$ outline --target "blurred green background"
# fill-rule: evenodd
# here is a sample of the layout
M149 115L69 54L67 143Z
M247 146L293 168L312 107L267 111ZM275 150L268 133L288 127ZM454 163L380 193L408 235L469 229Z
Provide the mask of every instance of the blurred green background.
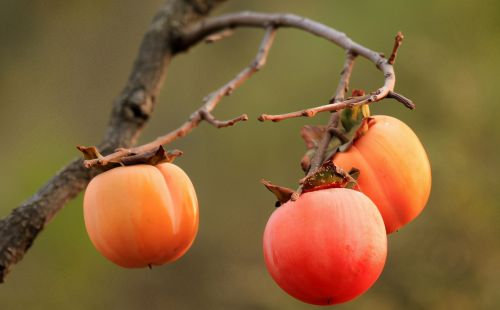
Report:
M106 261L91 245L83 225L81 196L66 206L41 234L23 261L17 265L0 288L0 309L314 309L291 298L277 287L265 270L261 250L262 232L274 205L274 197L258 182L262 177L293 188L301 175L299 162L305 148L298 132L302 124L324 124L329 116L289 120L278 124L255 121L260 113L281 113L325 103L335 89L345 52L330 43L299 31L284 28L279 33L265 69L219 105L214 114L222 119L248 112L251 121L220 131L205 124L171 147L182 149L186 154L176 162L189 174L197 189L201 214L200 231L193 247L179 262L149 270L125 270ZM409 111L391 99L372 105L372 113L395 115L413 128L427 149L433 169L433 188L428 206L418 219L389 238L389 257L381 278L366 294L337 309L500 309L500 249L499 174L500 110L497 97L500 47L500 2L492 0L479 2L463 0L413 1L241 1L230 1L213 14L242 10L297 13L348 33L354 40L389 55L396 32L402 30L406 37L396 62L397 90L417 102L417 110ZM3 147L0 156L0 216L4 216L32 194L59 169L77 155L75 144L92 145L101 141L112 102L125 83L142 36L162 0L120 1L0 0L0 133ZM215 45L201 45L173 60L156 110L140 141L146 142L182 123L201 103L201 99L229 79L253 58L263 31L246 29ZM373 90L382 84L382 76L368 60L357 61L351 86Z

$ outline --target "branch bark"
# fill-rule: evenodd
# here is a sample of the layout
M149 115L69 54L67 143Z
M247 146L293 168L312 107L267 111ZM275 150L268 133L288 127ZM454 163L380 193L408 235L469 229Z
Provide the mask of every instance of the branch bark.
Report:
M114 103L108 127L102 143L98 148L104 152L110 152L119 147L127 147L134 143L153 110L164 78L167 66L174 55L184 49L179 46L179 37L184 29L207 15L212 9L225 0L171 0L161 7L144 36L140 48L127 84ZM19 262L32 244L37 235L56 213L70 200L83 190L91 178L101 171L85 169L82 160L78 159L73 161L53 177L36 193L20 206L16 208L6 217L0 221L0 282L4 281L5 277L15 263Z

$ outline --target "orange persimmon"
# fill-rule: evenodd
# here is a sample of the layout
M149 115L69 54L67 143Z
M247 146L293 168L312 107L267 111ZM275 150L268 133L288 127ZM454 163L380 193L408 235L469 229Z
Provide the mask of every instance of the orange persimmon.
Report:
M431 171L429 161L423 146L413 131L405 124L399 120L390 116L376 115L366 121L368 128L353 144L347 151L337 153L333 159L334 163L347 171L354 167L360 170L358 184L361 190L375 203L383 217L387 233L392 233L418 216L426 205L431 190Z
M138 165L114 168L95 177L88 185L84 198L84 217L86 229L92 242L99 252L111 261L123 267L132 268L137 268L154 265L159 265L176 260L188 250L195 238L198 228L199 215L196 194L190 179L182 169L172 163L162 163L155 166L147 165Z

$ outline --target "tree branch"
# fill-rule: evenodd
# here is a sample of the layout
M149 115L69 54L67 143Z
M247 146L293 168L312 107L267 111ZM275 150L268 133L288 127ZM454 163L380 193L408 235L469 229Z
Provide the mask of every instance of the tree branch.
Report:
M203 18L217 5L224 0L171 0L161 7L144 36L133 68L126 86L114 103L107 131L102 142L98 148L105 152L109 152L120 146L128 146L134 143L152 111L166 72L166 67L176 52L183 50L178 45L180 35L184 28ZM100 170L94 170L85 169L80 158L72 162L47 182L41 189L9 215L0 221L0 281L1 283L14 264L20 261L38 234L52 217L70 200L74 198Z
M209 95L204 99L204 103L199 109L192 113L189 119L178 128L165 135L160 137L149 143L136 147L128 149L122 148L113 153L103 157L90 160L85 160L84 164L88 168L96 166L104 166L112 162L119 162L128 156L149 152L156 149L162 145L168 144L181 137L185 136L200 124L203 119L217 128L227 127L233 125L239 121L245 121L249 118L244 114L228 121L218 121L211 113L224 96L230 95L233 91L239 87L255 73L265 64L269 51L274 41L276 30L274 27L268 27L254 60L233 79L217 90Z
M324 161L328 146L333 137L337 136L344 143L346 143L346 137L337 129L340 117L338 112L334 112L331 116L327 125L326 130L320 142L319 142L306 175L301 181L305 180L316 172ZM356 56L357 55L347 50L344 66L341 72L341 77L336 90L335 94L330 101L334 104L339 101L342 101L348 91L351 76ZM303 184L301 183L297 190L293 194L291 197L292 200L297 200L303 189Z
M338 126L339 120L339 114L335 111L330 118L329 123L328 121L327 129L320 142L318 145L316 152L311 160L311 164L308 172L306 177L313 174L317 169L321 165L325 158L325 153L331 140L334 136ZM339 101L342 101L348 91L351 76L356 56L356 55L348 51L346 54L346 59L343 68L341 72L341 77L335 94L331 100L333 104Z
M182 39L181 46L190 46L195 42L199 41L211 34L238 27L258 27L265 28L271 25L275 27L290 27L297 28L326 39L334 43L344 49L369 60L375 64L382 72L384 76L384 82L383 86L366 96L358 97L336 103L335 105L327 105L280 115L272 115L262 114L259 118L260 121L271 120L275 122L289 118L304 116L311 117L315 115L319 112L330 111L334 111L348 107L379 101L386 97L389 92L394 90L395 82L396 81L393 66L381 54L371 50L353 41L343 33L318 22L306 18L291 14L270 14L250 12L243 12L214 17L206 20L188 29Z
M212 8L225 0L170 0L159 10L144 37L127 84L113 105L108 128L99 149L104 153L109 153L120 147L118 151L109 155L102 161L86 161L86 167L104 164L128 156L149 151L186 135L203 120L217 127L229 126L238 121L246 120L246 114L227 121L218 121L211 113L221 99L239 86L257 71L264 63L278 27L292 27L306 31L331 41L351 53L366 58L375 64L384 74L384 85L369 95L343 100L327 105L288 114L284 116L263 116L263 119L277 120L299 116L310 116L323 111L332 111L365 103L378 101L387 96L391 96L403 103L412 102L401 95L394 93L395 76L392 64L379 54L353 41L343 33L317 22L291 14L267 14L247 12L219 16L196 23L210 12ZM222 39L237 27L258 27L267 29L255 61L232 80L218 90L207 97L202 107L191 115L188 121L172 132L140 147L131 148L151 114L164 79L167 66L175 54L186 50L211 35L219 33L211 41ZM105 169L85 169L82 160L75 160L50 180L32 197L0 222L0 282L15 264L21 260L35 238L51 218L70 200L83 190L91 178ZM343 98L349 81L350 68L344 73L339 87L344 90ZM343 91L338 90L336 98ZM337 121L332 117L332 124Z
M386 98L391 98L396 100L401 103L406 107L410 109L415 109L416 106L415 105L412 100L411 100L400 94L393 91L390 91L387 96Z

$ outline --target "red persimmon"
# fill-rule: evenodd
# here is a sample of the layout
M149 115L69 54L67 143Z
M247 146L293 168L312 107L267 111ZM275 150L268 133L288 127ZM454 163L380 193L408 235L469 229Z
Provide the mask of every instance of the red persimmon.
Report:
M265 228L263 246L265 261L268 271L280 287L295 298L311 304L324 305L346 302L358 296L370 288L381 274L386 259L387 249L387 238L382 217L373 202L361 192L343 188L332 188L303 194L295 201L289 201L274 211Z

